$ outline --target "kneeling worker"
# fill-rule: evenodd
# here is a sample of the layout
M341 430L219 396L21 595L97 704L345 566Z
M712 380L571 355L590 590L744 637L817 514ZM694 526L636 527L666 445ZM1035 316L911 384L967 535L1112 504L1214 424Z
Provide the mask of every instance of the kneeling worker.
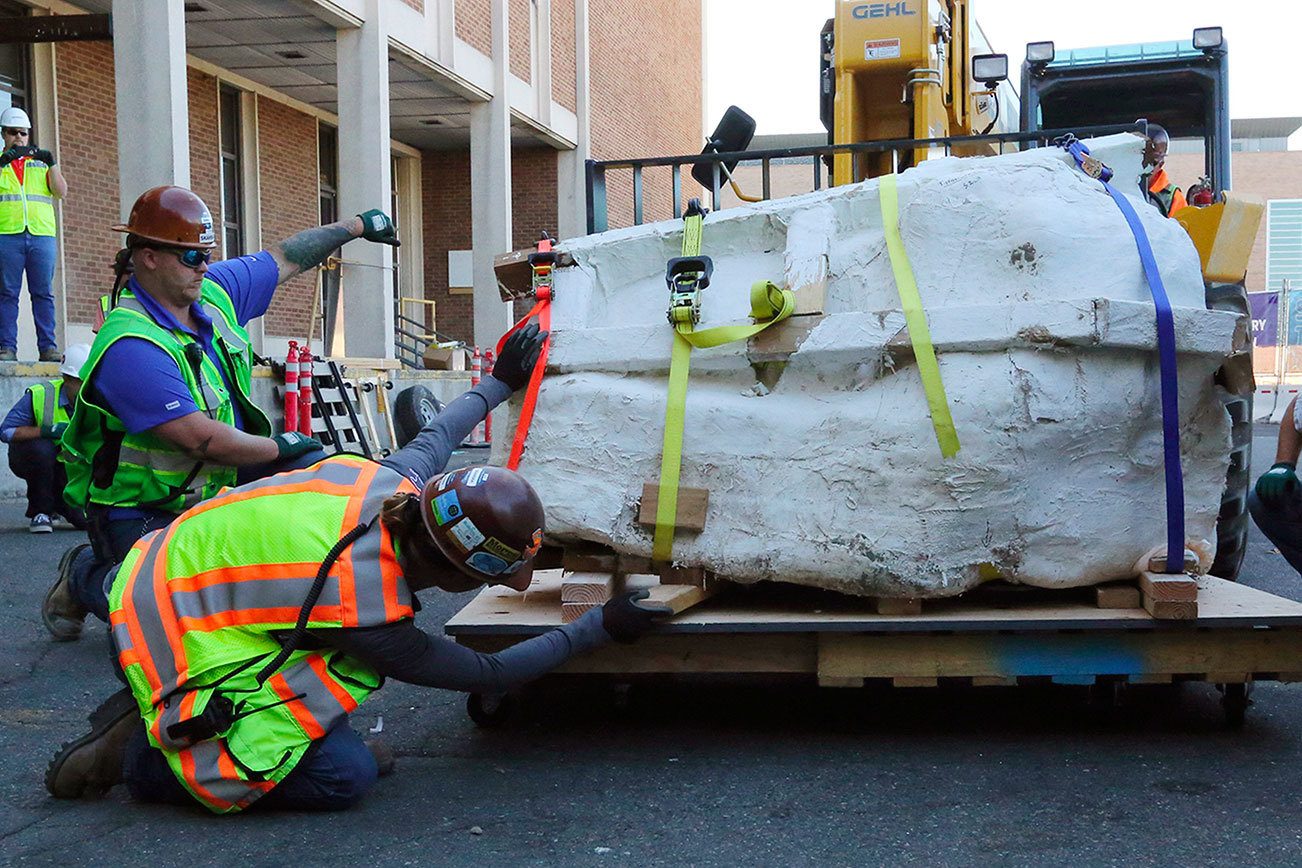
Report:
M138 542L115 575L109 594L113 642L128 685L91 715L93 731L61 749L46 772L47 789L61 799L98 794L124 780L136 800L200 804L219 814L254 806L330 810L346 808L361 798L380 772L371 749L350 728L347 715L388 677L417 685L494 693L544 674L570 657L615 640L631 641L669 611L637 604L646 591L620 596L564 626L495 654L480 654L414 626L415 592L433 587L460 593L488 584L527 589L545 525L541 502L524 478L501 467L476 467L439 475L453 449L497 404L526 383L545 334L531 325L508 340L491 376L446 407L409 445L378 464L355 456L338 456L220 493Z
M1249 491L1248 506L1252 517L1265 536L1270 539L1294 569L1302 573L1302 491L1296 471L1299 454L1302 450L1302 418L1296 397L1288 405L1280 423L1275 464L1259 478L1253 490Z
M81 386L80 372L89 355L89 344L78 344L69 348L59 369L62 378L30 386L0 424L0 441L9 444L9 465L14 474L26 482L28 506L26 516L30 521L29 530L33 533L48 533L52 531L55 518L61 516L77 527L84 527L84 520L80 511L65 504L63 493L67 480L64 466L58 460L59 440L68 423Z
M103 586L109 567L121 561L136 540L222 488L263 476L306 454L320 451L320 443L295 433L273 436L268 418L250 399L252 351L246 323L266 312L279 285L321 263L335 249L355 238L397 246L393 222L376 210L340 222L304 230L263 251L209 264L217 242L211 214L201 198L183 187L165 186L145 191L134 204L127 223L114 229L127 233L126 248L117 258L117 276L110 308L91 348L82 396L61 443L69 480L66 495L70 504L86 510L91 548L66 552L42 615L55 640L77 639L81 624L56 610L72 585Z

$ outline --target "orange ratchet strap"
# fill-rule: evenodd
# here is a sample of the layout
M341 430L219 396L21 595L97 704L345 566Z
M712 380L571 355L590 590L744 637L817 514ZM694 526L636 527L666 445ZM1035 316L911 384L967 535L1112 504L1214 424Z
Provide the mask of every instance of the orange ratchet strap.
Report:
M506 340L525 325L537 314L540 330L550 332L552 289L552 275L557 257L552 248L552 240L545 230L537 244L536 251L529 256L528 261L532 269L532 291L536 302L530 311L504 334L497 344L496 355L499 359ZM545 339L528 383L509 457L506 466L513 471L518 469L537 403L538 394L546 365L551 340L550 335Z

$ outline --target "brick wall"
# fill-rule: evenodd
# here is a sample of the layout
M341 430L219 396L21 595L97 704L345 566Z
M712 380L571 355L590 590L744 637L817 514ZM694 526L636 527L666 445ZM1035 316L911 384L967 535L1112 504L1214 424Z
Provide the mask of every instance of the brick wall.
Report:
M631 0L590 0L592 150L595 160L698 152L702 145L701 114L702 98L701 5L699 0L663 0L655 4ZM644 179L645 220L665 219L672 214L672 182L669 168L649 170ZM609 220L611 228L632 224L632 171L614 169L608 174ZM684 197L700 194L694 185L684 183Z
M411 8L422 13L424 12L424 0L403 0L403 2Z
M262 247L268 247L301 230L318 225L320 221L318 187L316 119L277 102L258 97L258 123L260 186L262 208ZM306 332L316 285L316 271L312 270L293 279L279 288L265 319L266 333L272 335L300 335Z
M424 224L426 297L437 301L437 330L450 338L471 342L473 335L473 308L471 295L453 295L448 292L447 254L449 250L469 250L472 243L469 153L465 152L427 152L422 152L422 204ZM557 216L556 193L556 152L549 148L514 149L512 159L513 244L516 250L534 245L541 230L545 229L555 235ZM516 306L521 315L528 308Z
M221 169L217 82L214 77L190 68L187 76L190 135L191 188L207 205L212 215L219 246L214 256L223 258L234 254L224 250L224 234L221 229Z
M455 35L483 53L492 56L491 29L491 0L455 0Z
M575 0L553 0L551 7L551 25L552 99L571 111L576 111L576 48L575 25Z
M111 287L113 257L126 237L108 230L119 219L118 166L113 50L108 42L65 42L56 47L60 139L56 153L69 184L69 195L63 200L61 235L67 291L67 321L89 325L94 319L98 298Z
M511 72L526 82L531 81L531 34L532 0L509 0L508 12L509 32L509 67Z

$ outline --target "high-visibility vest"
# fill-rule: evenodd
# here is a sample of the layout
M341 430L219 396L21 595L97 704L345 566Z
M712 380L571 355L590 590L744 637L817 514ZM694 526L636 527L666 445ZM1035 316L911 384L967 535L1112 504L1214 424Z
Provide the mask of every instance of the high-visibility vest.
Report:
M293 770L307 749L383 683L371 667L334 649L296 650L273 673L260 673L282 649L275 634L293 629L319 569L332 547L359 525L370 525L334 562L308 622L310 628L371 627L413 617L412 596L399 567L391 536L377 518L385 498L417 489L400 473L355 455L328 458L307 469L279 474L217 495L137 542L115 576L109 593L110 625L119 661L145 721L150 743L162 750L179 781L203 804L218 814L243 810L267 792ZM195 742L169 733L169 727L201 715L217 695L234 702L235 723L215 737Z
M180 512L236 482L237 468L196 461L169 442L148 432L131 433L91 389L84 389L62 441L68 479L64 498L79 509L91 503L103 506L144 507ZM216 364L207 353L199 353L197 366L187 359L185 350L195 339L181 329L169 330L158 324L129 289L125 289L94 339L82 378L89 384L105 352L114 342L127 337L145 339L169 353L185 380L197 407L222 424L234 425L233 401L239 403L247 433L269 437L272 426L264 413L250 399L252 357L248 334L238 323L231 298L217 283L203 279L200 304L213 323L217 353L234 390L228 390Z
M35 236L52 236L56 235L54 200L47 181L49 165L29 155L24 162L24 177L20 184L12 162L0 169L0 234L17 234L26 231Z
M1172 184L1164 168L1159 168L1149 177L1148 190L1151 197L1156 201L1164 216L1169 217L1188 205L1180 188Z
M39 383L27 388L26 392L31 394L35 427L41 428L69 422L71 416L61 402L62 379L56 379L43 383Z

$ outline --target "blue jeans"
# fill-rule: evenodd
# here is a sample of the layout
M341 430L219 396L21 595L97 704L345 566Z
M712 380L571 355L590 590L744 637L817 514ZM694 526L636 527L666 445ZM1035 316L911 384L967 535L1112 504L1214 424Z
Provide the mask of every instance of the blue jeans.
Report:
M42 513L52 516L78 514L63 502L63 490L66 485L66 474L64 465L57 460L58 447L55 440L41 438L10 443L8 451L9 467L14 474L26 482L28 507L26 513L27 519Z
M107 579L116 569L134 544L148 532L167 526L175 516L169 513L155 513L146 518L109 520L107 508L90 505L86 516L91 549L82 552L72 566L69 584L71 593L75 600L102 621L107 623L109 616Z
M1279 550L1293 568L1302 574L1302 493L1295 490L1267 504L1257 496L1255 489L1250 489L1248 496L1249 512L1261 531Z
M19 300L23 274L26 273L37 337L38 348L42 350L56 348L54 299L51 285L56 261L56 239L52 236L34 236L25 231L13 234L0 234L0 348L16 350L18 343L17 328Z
M279 809L313 811L334 811L346 809L359 802L376 781L378 772L374 759L362 740L351 728L346 718L311 746L296 768L268 793L255 802L251 809ZM198 803L175 776L161 751L149 745L145 729L141 725L128 742L123 763L123 778L133 798L139 801L185 805Z

